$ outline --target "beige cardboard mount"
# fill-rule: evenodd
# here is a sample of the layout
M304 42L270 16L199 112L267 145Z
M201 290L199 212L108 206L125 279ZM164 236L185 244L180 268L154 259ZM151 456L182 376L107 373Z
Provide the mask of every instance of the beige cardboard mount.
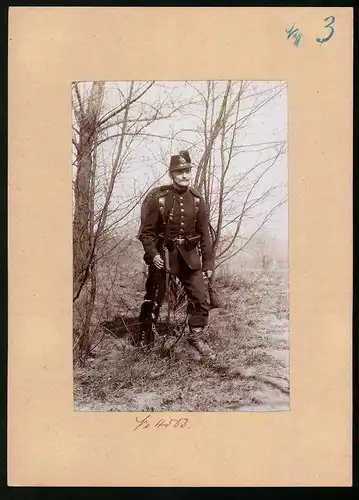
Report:
M351 485L351 413L352 145L352 73L353 11L349 8L300 8L12 7L9 12L9 260L8 484L16 486L264 486ZM217 79L284 80L288 81L290 261L290 365L291 411L254 413L191 413L191 428L178 432L155 428L133 433L137 414L77 412L73 410L72 379L72 230L71 81L73 80L194 80ZM298 47L285 31L294 25L303 33ZM334 35L321 45L315 38L330 35L328 16L335 16Z

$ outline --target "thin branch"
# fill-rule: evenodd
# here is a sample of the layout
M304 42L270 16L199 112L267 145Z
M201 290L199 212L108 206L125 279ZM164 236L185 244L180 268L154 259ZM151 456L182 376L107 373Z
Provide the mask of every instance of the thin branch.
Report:
M135 97L128 102L128 99L125 104L114 110L108 113L101 119L100 119L98 124L100 128L101 127L112 118L120 113L125 110L126 110L127 107L131 105L137 101L153 86L155 82L153 80L145 89L145 90ZM132 85L135 82L131 82Z
M230 259L237 255L240 252L244 250L244 249L260 230L261 230L271 217L275 211L287 201L287 199L283 199L285 200L282 200L273 207L267 214L259 226L251 235L241 247L223 259L219 261L215 267L216 267L216 269L225 262Z

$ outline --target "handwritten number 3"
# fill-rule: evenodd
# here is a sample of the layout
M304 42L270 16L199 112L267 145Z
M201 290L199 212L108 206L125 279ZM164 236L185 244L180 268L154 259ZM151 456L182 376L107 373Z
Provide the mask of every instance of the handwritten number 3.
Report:
M334 30L333 26L332 26L335 21L335 17L334 16L330 16L326 18L325 17L324 21L328 21L330 19L332 20L324 27L326 28L330 28L331 31L329 35L325 38L316 38L316 41L320 43L324 43L328 41L332 36L334 34Z

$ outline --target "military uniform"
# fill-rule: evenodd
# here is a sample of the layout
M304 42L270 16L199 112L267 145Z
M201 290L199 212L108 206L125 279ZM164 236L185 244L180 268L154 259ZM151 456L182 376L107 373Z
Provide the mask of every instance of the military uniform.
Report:
M204 201L197 191L191 187L181 188L173 185L150 201L144 218L144 222L139 233L139 238L143 245L147 261L150 265L146 289L145 301L154 300L154 283L162 288L165 281L165 271L157 269L152 262L155 256L159 254L163 259L164 225L168 220L169 227L167 244L171 274L177 276L183 285L188 299L188 323L192 333L199 333L208 323L209 308L206 301L204 279L201 271L213 270L214 263L207 216ZM172 170L183 168L183 163L176 163L177 154L171 158ZM172 216L169 221L170 211ZM200 246L201 256L198 248Z

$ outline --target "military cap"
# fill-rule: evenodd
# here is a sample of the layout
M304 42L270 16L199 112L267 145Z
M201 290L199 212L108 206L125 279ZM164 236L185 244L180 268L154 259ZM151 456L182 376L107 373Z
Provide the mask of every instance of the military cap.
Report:
M183 150L177 155L172 155L170 161L169 172L180 170L186 168L190 168L192 167L191 163L191 159L188 151L184 150Z
M191 164L191 158L188 151L186 150L181 150L179 153L179 155L183 157L184 159L185 157L186 162Z

